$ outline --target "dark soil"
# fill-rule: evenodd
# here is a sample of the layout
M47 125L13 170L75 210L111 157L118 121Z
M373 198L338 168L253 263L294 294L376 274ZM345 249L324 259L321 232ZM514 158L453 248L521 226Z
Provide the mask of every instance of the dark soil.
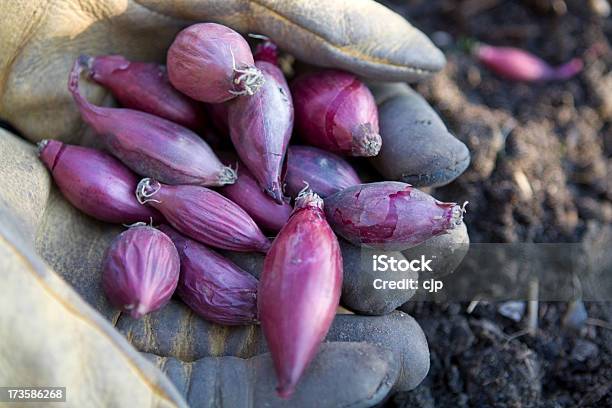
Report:
M470 200L466 219L472 242L584 242L612 225L612 85L610 39L612 35L612 18L603 18L593 11L591 0L413 0L384 2L434 39L447 55L448 63L444 72L416 87L439 112L451 131L468 145L472 153L471 167L456 182L433 192L440 200ZM470 314L466 304L415 303L411 312L423 326L430 344L432 367L427 380L414 391L396 395L388 404L403 407L541 407L612 406L612 330L601 326L612 321L612 303L586 303L588 318L578 329L565 325L569 303L552 303L539 304L539 329L534 336L525 333L525 319L515 322L501 315L497 304L478 304ZM556 65L578 56L583 57L586 65L583 72L569 81L543 84L529 84L510 82L499 78L475 62L467 50L475 41L523 48Z

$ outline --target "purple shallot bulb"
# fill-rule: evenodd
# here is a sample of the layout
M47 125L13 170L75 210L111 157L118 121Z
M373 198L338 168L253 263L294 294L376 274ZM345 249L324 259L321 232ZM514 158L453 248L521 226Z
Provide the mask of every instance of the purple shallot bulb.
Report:
M205 187L185 185L173 186L160 183L153 179L145 178L140 181L137 187L136 194L140 203L150 206L162 213L169 224L182 233L204 244L223 249L244 252L258 251L266 253L271 244L250 216L236 204L218 193Z
M102 281L103 289L112 304L129 314L134 318L139 318L148 313L159 309L169 301L177 286L179 278L179 255L171 239L162 232L152 227L144 225L135 225L122 233L112 242L104 260Z
M50 171L55 182L65 198L74 206L86 214L102 221L120 224L129 224L137 222L147 222L161 219L160 214L152 208L148 208L139 204L133 192L138 182L137 176L115 158L104 152L96 149L67 144L54 140L43 140L38 145L40 159Z
M381 148L382 140L379 134L378 112L374 98L369 89L354 75L346 72L335 70L325 70L318 72L306 74L299 77L292 82L291 87L295 108L295 125L299 135L306 143L335 153L352 156L376 156Z
M245 325L257 323L257 279L224 257L200 243L185 237L167 225L163 225L159 228L172 239L178 251L181 263L181 271L176 293L191 309L206 320L223 325Z
M279 67L267 61L257 60L255 64L264 76L265 82L257 94L247 97L240 97L230 103L228 109L228 118L231 140L241 160L246 166L264 191L280 204L284 203L284 195L282 189L281 174L286 151L292 134L294 115L292 100L289 89L283 74Z
M243 164L239 163L237 158L233 155L229 154L219 154L222 160L226 165L236 164L238 171L238 177L235 183L231 185L225 186L219 189L220 193L238 205L247 212L260 227L268 231L278 232L287 221L292 211L292 207L286 202L279 204L268 195L263 192L250 172Z
M189 26L179 33L170 47L167 56L167 67L170 80L175 88L194 99L209 103L221 103L239 96L251 96L257 93L265 81L262 74L255 65L251 51L247 42L240 34L226 26L214 23L201 23Z
M362 183L352 166L344 159L332 153L310 146L289 146L287 156L287 172L284 180L286 192L290 197L296 197L304 187L305 183L309 185L313 192L324 198L337 192L345 188Z
M165 66L157 63L133 62L119 55L105 55L107 56L83 57L90 77L95 81L108 89L123 107L141 111L166 119L195 131L201 131L205 125L205 114L202 105L178 91L170 84Z
M417 245L433 237L444 233L461 225L465 207L452 203L441 202L408 184L399 182L377 182L357 185L347 188L325 199L325 210L328 220L334 231L355 245L362 245L385 250L403 250Z
M510 80L527 82L557 80L566 80L578 74L583 68L583 62L580 58L575 58L566 63L556 67L553 67L540 58L530 53L520 49L512 47L498 47L482 44L475 47L475 55L480 62L499 75Z
M212 150L200 137L190 130L168 120L143 112L130 109L99 107L88 102L79 92L79 76L87 59L79 59L75 63L70 74L68 87L84 121L93 128L107 150L138 174L155 178L169 184L191 184L211 186L219 186L233 183L236 178L235 171L228 167L223 166Z
M283 398L290 398L300 378L312 360L325 337L334 318L341 294L343 265L338 241L325 218L323 210L323 200L311 191L304 191L297 197L295 209L288 222L280 231L265 259L258 291L258 308L262 329L272 357L278 381L277 392Z

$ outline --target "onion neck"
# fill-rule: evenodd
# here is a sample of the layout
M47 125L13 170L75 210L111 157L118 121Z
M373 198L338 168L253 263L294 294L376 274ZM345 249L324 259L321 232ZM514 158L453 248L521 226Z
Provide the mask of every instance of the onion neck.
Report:
M75 62L69 76L68 88L72 95L84 120L95 128L95 116L105 115L105 114L103 109L92 104L84 98L80 91L79 84L80 76L83 70L83 68L88 67L91 61L91 57L82 54Z
M310 207L317 208L322 211L324 207L324 202L322 198L317 194L312 191L306 182L306 186L301 190L296 199L294 211L305 208Z
M373 130L371 123L362 123L356 127L356 128L352 133L353 140L352 151L353 155L363 157L369 157L376 156L380 151L382 144L382 139L380 135Z
M137 199L140 204L144 205L148 203L161 203L161 201L153 197L161 190L161 183L153 179L149 178L144 178L138 183L135 194Z
M250 66L241 68L234 67L233 89L229 90L230 93L236 96L251 96L258 92L265 82L265 78L262 72L256 66Z

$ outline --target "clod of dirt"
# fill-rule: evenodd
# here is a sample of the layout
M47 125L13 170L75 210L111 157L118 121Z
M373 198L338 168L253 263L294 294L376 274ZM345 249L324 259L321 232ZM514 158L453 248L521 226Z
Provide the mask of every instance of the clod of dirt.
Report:
M598 346L592 342L588 341L589 340L578 339L571 352L570 358L578 362L584 362L589 359L596 358L599 352Z
M541 392L539 362L536 354L518 342L514 342L501 349L497 345L478 350L468 350L459 362L460 368L467 384L467 392L470 398L470 403L474 406L519 407L527 407L536 406Z

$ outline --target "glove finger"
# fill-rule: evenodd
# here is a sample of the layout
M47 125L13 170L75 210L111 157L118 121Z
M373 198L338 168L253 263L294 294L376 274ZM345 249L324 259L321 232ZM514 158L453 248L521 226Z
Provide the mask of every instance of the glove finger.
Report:
M154 0L142 0L142 4L163 14L191 20L209 20L221 22L243 32L256 32L270 37L282 48L300 59L325 67L337 67L369 78L381 80L412 81L422 79L441 69L445 63L444 56L425 35L396 13L374 1L341 0L337 1L309 0L281 1L277 0L225 1L209 1L204 6L200 0L185 0L170 2L161 2Z
M437 114L421 96L404 83L370 85L377 101L380 125L380 134L383 141L381 150L377 156L369 160L385 179L405 182L417 187L426 186L441 186L449 183L465 171L470 162L470 154L466 146L451 134Z
M383 282L390 281L417 280L419 275L417 271L396 269L374 270L373 263L374 255L378 257L382 256L393 257L396 261L407 260L401 252L388 252L355 246L340 238L344 270L342 290L342 304L356 313L370 315L381 315L390 313L409 300L417 290L408 288L399 290L383 287Z
M432 260L428 265L431 270L426 273L427 278L440 278L448 275L454 272L468 252L470 240L465 222L447 233L434 237L415 247L402 251L402 254L408 259L420 259L423 255L427 260Z
M122 314L115 325L130 341L139 350L167 357L175 357L185 361L191 361L210 356L233 356L243 358L249 358L267 351L264 337L258 326L221 326L207 322L193 314L185 305L178 301L172 301L162 309L136 320ZM395 388L399 390L408 390L417 386L426 375L429 369L429 351L426 339L418 323L410 316L398 311L382 316L336 315L326 339L329 342L365 342L375 344L392 351L400 363L401 369Z
M15 188L16 181L29 182L20 171L7 172L7 167L16 170L19 165L38 178L33 185L46 178L27 154L33 147L0 129L0 153L11 158L0 161L0 268L3 280L0 290L0 339L0 383L24 386L47 386L52 385L66 387L67 401L71 406L187 406L172 384L161 372L148 362L101 316L75 293L73 289L46 265L35 252L32 233L40 213L40 204L44 202L44 186L39 190L31 190L30 198L35 202L22 201L23 209L16 205L24 196L23 190Z
M340 406L369 407L380 403L390 391L399 373L399 364L390 351L365 343L332 343L323 345L301 380L294 395L288 400L282 400L275 394L276 378L272 361L268 353L245 359L234 357L204 357L189 363L172 357L161 357L151 354L144 354L165 373L182 393L189 404L195 407L250 407L254 406L279 407L336 407Z

